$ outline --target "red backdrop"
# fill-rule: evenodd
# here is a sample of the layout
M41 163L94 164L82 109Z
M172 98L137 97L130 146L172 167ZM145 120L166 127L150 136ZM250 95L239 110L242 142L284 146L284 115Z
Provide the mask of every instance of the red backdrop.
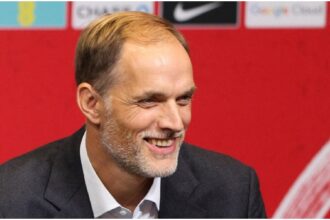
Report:
M241 4L241 19L239 27L235 29L192 30L186 29L181 30L190 44L192 61L194 65L195 79L198 88L193 104L193 120L189 130L187 140L208 149L228 154L254 167L258 172L268 214L271 216L290 187L308 163L327 141L330 136L330 51L329 2L328 7L327 27L323 29L265 29L259 30L247 29L244 25L244 4ZM74 51L79 32L71 28L70 8L68 9L68 26L63 30L14 30L0 31L0 101L1 105L0 112L1 121L0 128L0 163L48 142L71 134L84 123L84 119L76 107L75 98L74 67Z

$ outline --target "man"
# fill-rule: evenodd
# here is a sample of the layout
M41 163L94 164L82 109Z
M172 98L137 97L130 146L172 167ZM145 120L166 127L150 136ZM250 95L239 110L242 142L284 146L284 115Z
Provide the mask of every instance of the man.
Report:
M255 171L227 156L206 151L183 142L191 117L191 102L195 87L188 47L183 37L173 26L157 16L138 12L124 12L102 17L91 24L82 33L77 46L76 57L77 104L86 118L86 125L76 133L69 137L47 145L35 151L6 163L0 167L0 217L82 218L87 217L118 218L222 218L266 217Z

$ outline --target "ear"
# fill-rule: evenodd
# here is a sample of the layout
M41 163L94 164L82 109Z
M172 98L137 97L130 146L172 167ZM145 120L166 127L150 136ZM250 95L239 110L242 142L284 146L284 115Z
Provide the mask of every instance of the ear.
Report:
M94 124L99 125L101 120L101 116L103 107L103 101L101 97L93 88L90 84L86 83L82 83L78 85L77 90L77 103L81 111L85 116L88 120Z

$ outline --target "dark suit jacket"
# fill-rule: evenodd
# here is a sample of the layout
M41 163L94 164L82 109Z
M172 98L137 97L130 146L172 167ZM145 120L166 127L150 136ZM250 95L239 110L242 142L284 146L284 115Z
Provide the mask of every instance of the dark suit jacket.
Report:
M21 218L60 218L64 217L71 218L94 218L85 184L80 159L79 149L84 129L80 129L77 133L67 138L49 144L25 155L10 161L0 166L0 217ZM204 150L185 143L181 150L177 171L172 176L161 179L161 196L159 217L164 218L245 218L249 217L254 218L265 217L265 212L256 174L252 169L229 157Z

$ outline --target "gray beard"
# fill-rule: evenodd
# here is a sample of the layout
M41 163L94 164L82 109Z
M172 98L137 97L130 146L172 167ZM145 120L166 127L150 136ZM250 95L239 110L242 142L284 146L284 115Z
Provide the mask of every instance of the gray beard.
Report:
M145 177L149 178L160 177L166 177L172 175L176 171L178 158L177 157L174 165L165 169L156 169L152 167L147 167L149 166L147 158L143 157L141 150L137 146L139 145L132 143L132 135L128 133L123 135L119 131L117 123L113 119L108 116L105 123L103 128L101 128L101 142L109 154L118 166L127 172L131 174ZM110 138L115 135L118 136L118 134L123 137L122 143L113 143L114 139Z

